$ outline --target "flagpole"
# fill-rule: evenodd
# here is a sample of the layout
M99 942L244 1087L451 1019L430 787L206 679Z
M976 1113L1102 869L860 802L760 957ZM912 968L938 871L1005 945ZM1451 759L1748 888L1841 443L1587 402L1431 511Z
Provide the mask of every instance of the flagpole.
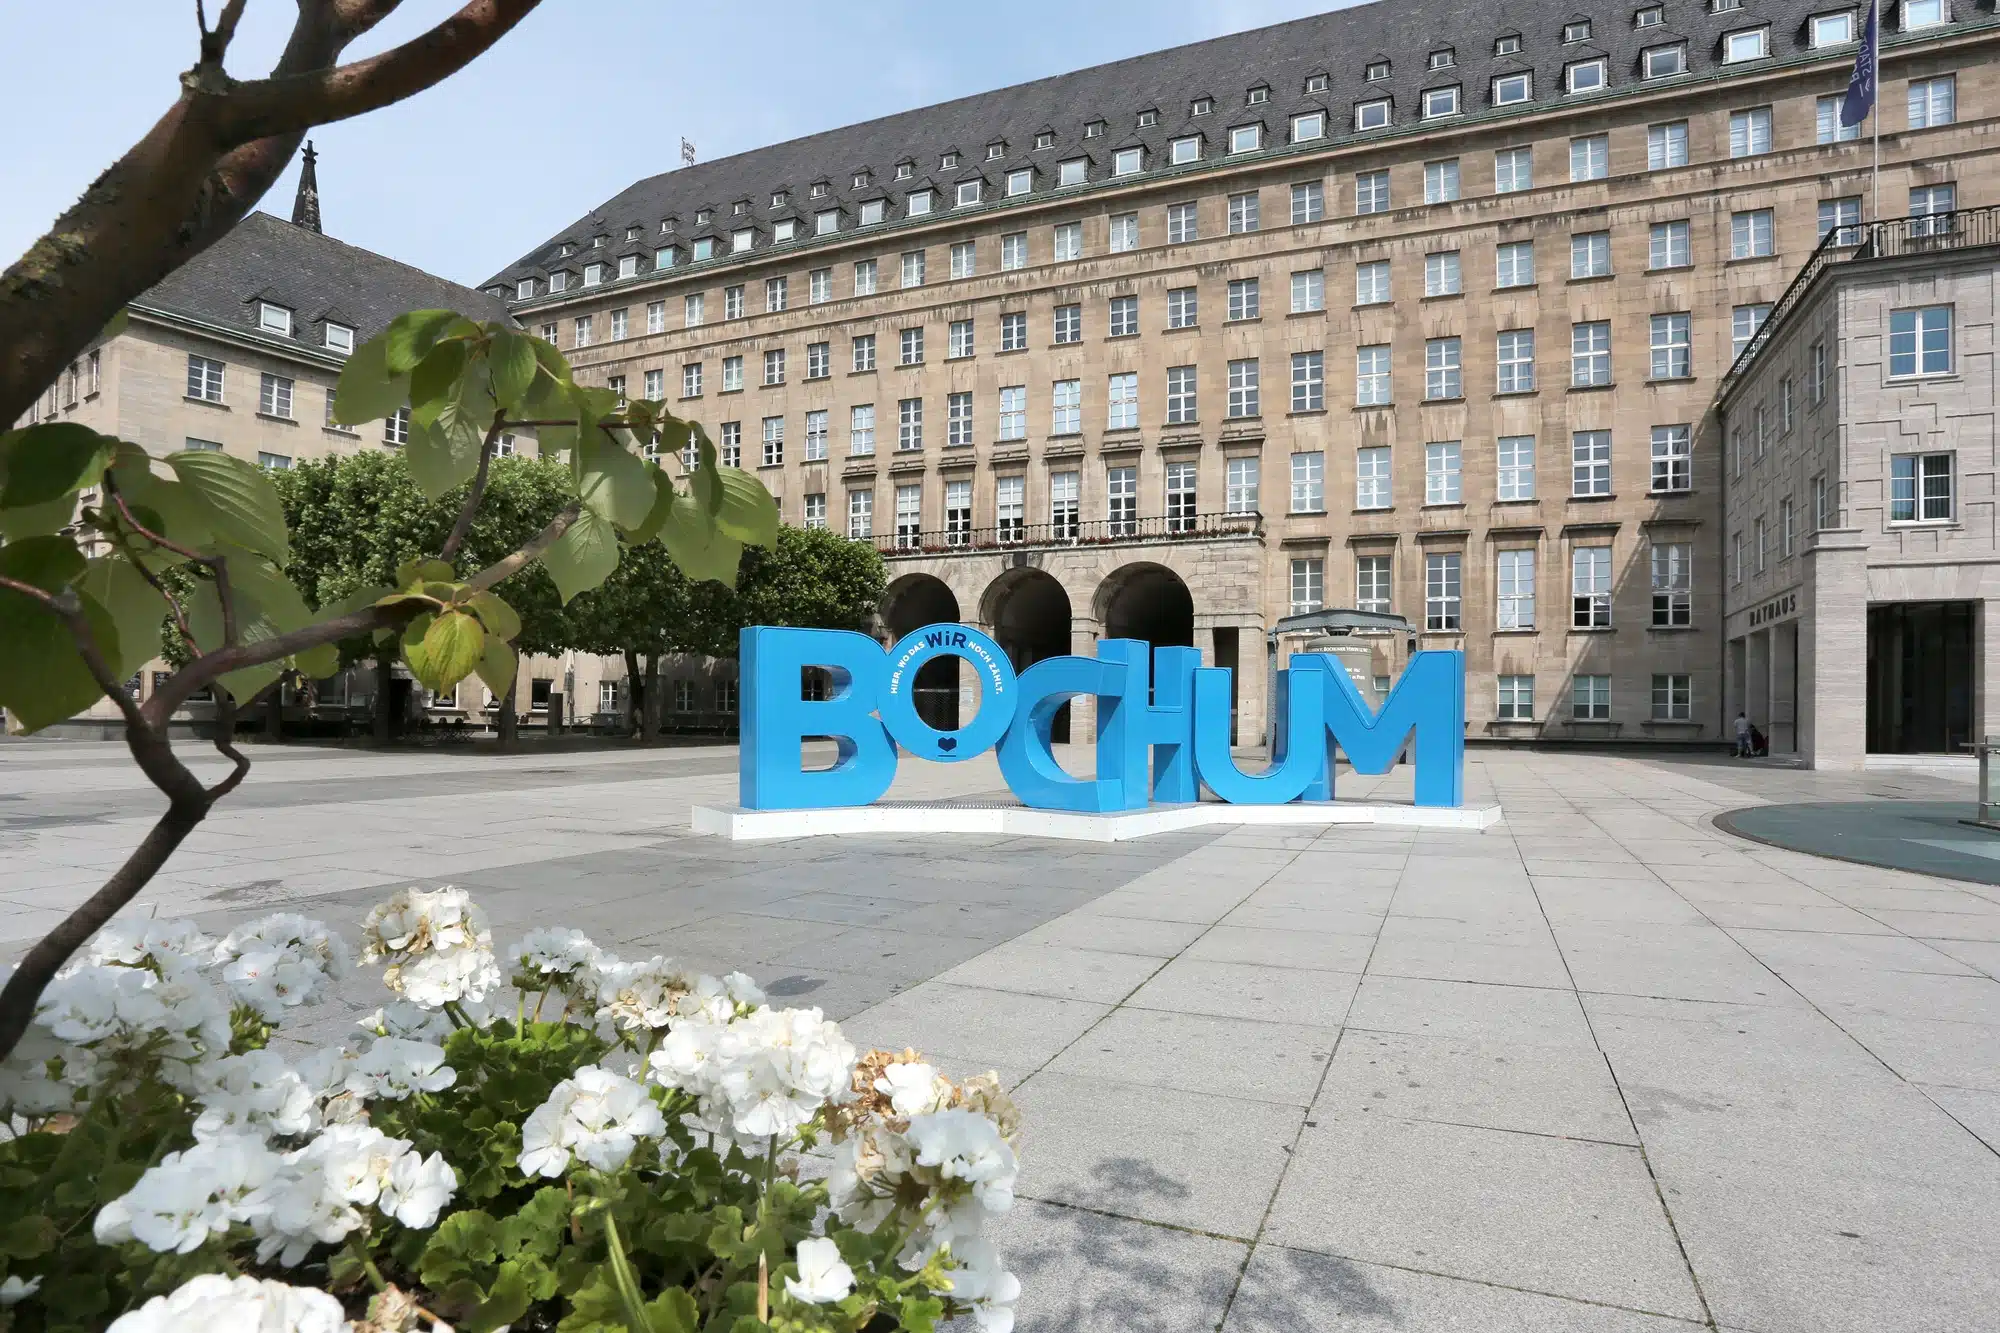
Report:
M1882 221L1879 198L1880 124L1880 97L1871 97L1870 117L1872 124L1873 154L1871 169L1871 219L1878 224ZM1879 16L1880 0L1871 0L1871 18L1875 33L1876 49L1871 58L1874 70L1870 80L1879 87Z

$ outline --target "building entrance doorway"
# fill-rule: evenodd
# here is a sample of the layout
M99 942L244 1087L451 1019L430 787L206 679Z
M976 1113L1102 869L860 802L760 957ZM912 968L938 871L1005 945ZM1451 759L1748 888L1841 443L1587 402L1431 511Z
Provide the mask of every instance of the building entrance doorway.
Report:
M1971 602L1885 603L1868 608L1868 648L1867 751L1874 753L1965 753L1972 740L1977 606Z
M992 627L994 638L1006 652L1017 673L1047 658L1066 655L1071 651L1071 609L1068 595L1058 580L1043 570L1025 567L1008 571L995 581L985 594L986 620ZM1052 719L1051 740L1066 744L1070 738L1070 704L1064 703Z

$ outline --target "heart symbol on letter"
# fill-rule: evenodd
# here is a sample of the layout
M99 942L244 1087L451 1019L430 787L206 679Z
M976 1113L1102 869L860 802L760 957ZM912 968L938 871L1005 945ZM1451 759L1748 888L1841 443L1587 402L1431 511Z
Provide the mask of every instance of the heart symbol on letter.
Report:
M938 741L938 746L941 751L949 753L955 751L957 743L956 738L947 736L942 738Z

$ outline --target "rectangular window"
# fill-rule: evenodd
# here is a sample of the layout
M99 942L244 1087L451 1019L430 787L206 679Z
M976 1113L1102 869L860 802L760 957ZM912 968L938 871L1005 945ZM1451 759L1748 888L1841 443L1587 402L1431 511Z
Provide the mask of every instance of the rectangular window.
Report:
M664 372L660 369L649 369L644 372L644 395L647 400L656 402L664 400Z
M828 425L829 413L824 408L806 412L804 456L807 461L821 461L827 458Z
M1426 446L1426 489L1425 504L1430 505L1448 505L1462 503L1462 457L1460 441L1430 442Z
M1731 247L1733 259L1768 257L1774 253L1774 217L1771 209L1736 211L1731 218Z
M976 275L976 248L974 242L966 241L951 244L949 252L949 273L952 280L966 279Z
M1609 174L1609 154L1608 135L1593 135L1574 138L1570 141L1570 178L1573 183L1606 178Z
M1291 278L1291 313L1317 312L1324 310L1324 273L1320 270L1316 269L1292 273Z
M1324 216L1324 187L1322 181L1295 183L1291 188L1291 223L1297 225L1321 221Z
M783 311L788 307L789 279L785 276L777 276L765 279L765 309L766 313ZM619 336L614 318L614 338Z
M261 415L289 419L293 416L292 406L294 381L291 377L279 376L266 372L261 375L259 409Z
M1166 515L1168 532L1175 533L1191 531L1196 523L1197 503L1197 468L1194 462L1173 462L1166 465Z
M1129 466L1107 467L1107 515L1111 536L1130 536L1136 527L1136 468Z
M1290 469L1291 480L1290 513L1319 513L1325 510L1324 479L1324 453L1320 451L1302 451L1291 454Z
M973 444L973 397L970 391L958 391L947 394L947 447L964 447Z
M878 290L879 272L878 260L873 259L855 262L854 267L853 289L856 296L873 295Z
M1655 314L1650 320L1651 379L1689 378L1692 374L1690 317L1687 313Z
M260 467L273 471L281 471L290 470L293 461L291 456L268 452L259 451L257 460Z
M703 362L693 362L682 365L682 397L687 398L698 397L702 394Z
M1688 165L1689 158L1688 122L1683 120L1650 125L1648 129L1648 170L1659 170Z
M1893 378L1950 374L1953 368L1952 345L1952 306L1932 306L1892 311L1891 316L1889 374Z
M1058 187L1068 187L1085 183L1088 159L1069 159L1058 163Z
M1572 324L1572 374L1571 383L1573 387L1597 387L1611 384L1611 327L1609 321L1591 321Z
M949 359L961 359L974 355L974 325L971 319L952 321L948 327L948 346L947 355Z
M1502 394L1531 392L1536 386L1534 360L1534 332L1530 330L1502 330L1496 338L1497 383L1496 392Z
M1949 125L1955 122L1955 75L1944 75L1928 79L1910 81L1908 92L1908 121L1910 129L1931 128Z
M646 330L647 334L656 334L664 332L665 326L665 301L652 301L647 304Z
M1426 400L1455 399L1463 396L1461 372L1461 342L1459 338L1452 337L1426 340L1426 369L1425 396Z
M1169 243L1187 243L1197 240L1199 235L1198 225L1197 204L1191 201L1168 205L1167 213L1167 234Z
M762 465L767 466L782 465L783 459L785 419L781 416L763 417L762 424Z
M1531 548L1498 550L1497 555L1497 628L1501 630L1527 630L1535 627L1535 550Z
M810 530L824 530L827 525L826 496L824 492L807 493L803 498L802 514L804 527ZM687 711L691 708L692 682L684 680L678 683L686 690L687 703L679 705L679 711Z
M1723 59L1725 63L1734 63L1763 58L1768 54L1768 28L1761 27L1726 33L1723 44Z
M1772 111L1769 105L1735 111L1730 114L1730 157L1737 158L1767 153L1772 150Z
M1227 319L1233 321L1252 320L1260 317L1260 284L1257 278L1231 279L1227 285Z
M1294 615L1306 614L1321 610L1324 605L1324 559L1319 557L1301 557L1290 560L1290 613Z
M1055 225L1052 229L1052 261L1063 262L1080 259L1083 253L1082 240L1082 226L1079 221Z
M1006 312L1000 316L1000 351L1005 352L1026 350L1027 344L1027 316L1025 312Z
M905 289L920 287L924 285L926 273L925 251L915 251L902 254L900 260L900 286Z
M1423 119L1429 120L1457 115L1460 111L1460 85L1425 89L1422 95L1421 111Z
M1139 220L1137 212L1112 215L1108 225L1108 249L1112 254L1136 250L1139 245Z
M617 405L621 408L627 406L626 379L625 375L613 375L608 377L607 386L616 396Z
M1787 495L1781 499L1779 508L1780 518L1780 553L1782 559L1793 556L1797 537L1795 508L1791 496Z
M895 489L895 527L896 545L898 549L913 549L918 546L921 529L921 486L917 484L900 484Z
M1459 295L1462 291L1462 282L1460 254L1457 250L1429 253L1425 260L1425 297L1431 297Z
M1002 271L1011 271L1025 268L1027 261L1027 232L1017 232L1002 235L1001 240L1001 257L1000 266Z
M1061 380L1052 383L1052 415L1050 431L1052 435L1073 435L1081 432L1081 399L1080 380Z
M1691 569L1692 545L1685 543L1654 544L1650 551L1651 623L1654 628L1687 628L1691 623Z
M1535 499L1535 436L1501 436L1497 442L1497 498L1502 501L1524 501Z
M740 468L742 456L742 426L740 422L722 422L719 427L718 458L721 466L729 468Z
M1138 314L1138 298L1134 296L1119 296L1110 298L1108 305L1108 337L1124 337L1135 336L1139 333Z
M1612 493L1611 464L1611 435L1609 431L1578 431L1573 433L1572 448L1572 497L1609 497Z
M1107 394L1108 411L1107 430L1137 429L1140 425L1139 412L1138 377L1136 371L1109 375Z
M1458 632L1461 628L1462 554L1452 553L1427 553L1425 576L1426 615L1425 628L1432 632Z
M808 288L809 304L818 304L831 300L831 268L821 268L810 271Z
M1953 229L1953 220L1949 215L1956 209L1954 183L1911 188L1909 196L1910 200L1909 215L1914 221L1909 230L1912 237L1948 235Z
M950 480L945 483L944 494L946 539L949 546L958 547L969 543L972 526L972 488L970 480Z
M1810 38L1812 47L1816 49L1849 43L1855 41L1855 15L1851 10L1839 13L1816 15L1810 19Z
M1892 457L1890 521L1902 523L1947 522L1953 518L1953 455L1949 453L1896 455Z
M741 283L724 288L724 318L729 319L741 319L745 314L744 289Z
M224 362L190 354L187 361L187 397L201 401L219 403L223 401L224 374Z
M1497 676L1496 721L1534 721L1534 679L1532 675L1506 674Z
M1168 328L1173 329L1194 327L1197 323L1198 305L1196 287L1170 289L1167 294L1168 318Z
M1362 305L1385 303L1390 300L1390 263L1386 260L1357 263L1355 304Z
M1766 520L1764 514L1759 514L1754 521L1754 531L1755 569L1757 574L1762 575L1767 569L1768 548Z
M1255 358L1230 360L1227 366L1227 398L1226 415L1231 419L1256 417L1261 414L1259 379L1259 361Z
M1841 114L1845 98L1842 93L1818 98L1815 105L1815 123L1816 143L1822 145L1860 139L1862 131L1862 124L1846 125L1842 123Z
M1386 344L1363 346L1357 349L1357 406L1379 406L1391 403L1391 383L1390 346Z
M1815 531L1824 530L1834 525L1833 492L1827 478L1823 474L1813 476L1812 487Z
M848 518L847 535L852 539L862 539L872 537L872 517L874 496L872 490L857 490L848 491Z
M1651 434L1651 492L1656 493L1684 492L1691 488L1691 426L1684 424L1653 426Z
M1816 406L1825 399L1827 385L1827 355L1825 342L1821 340L1813 342L1809 349L1807 384L1808 401Z
M580 316L573 321L573 346L581 348L590 345L593 340L593 322L591 316Z
M704 321L705 293L693 293L684 296L684 326L690 328L699 327Z
M1534 259L1534 245L1532 240L1499 244L1496 248L1496 288L1531 286L1535 284Z
M920 327L901 329L899 336L899 364L903 366L921 365L924 361L925 349L924 329Z
M1324 410L1324 357L1321 351L1294 352L1291 359L1292 411L1297 413Z
M1386 445L1358 449L1357 454L1356 509L1384 509L1392 507L1390 466L1391 450Z
M849 456L861 456L872 455L875 451L875 407L871 404L851 407Z
M1081 304L1064 304L1054 307L1052 341L1058 345L1082 342Z
M1610 694L1611 678L1608 674L1576 675L1572 689L1572 717L1579 721L1610 721Z
M1259 227L1259 196L1255 191L1229 195L1227 213L1227 230L1230 235L1257 231Z
M1360 214L1369 214L1387 211L1390 207L1389 174L1386 169L1357 173L1355 180L1355 213Z
M906 452L920 450L923 444L923 402L921 398L904 398L898 402L898 450Z
M1523 146L1499 150L1495 154L1495 193L1524 191L1533 188L1532 171L1532 151L1530 147Z
M1353 111L1354 130L1360 132L1384 128L1391 123L1392 104L1388 99L1373 99L1355 104Z
M1050 473L1050 522L1055 536L1061 539L1075 539L1080 526L1080 496L1079 473L1071 469Z
M726 392L735 392L743 389L743 356L724 357L722 364L722 374L721 391Z
M1386 555L1364 555L1356 558L1356 610L1388 614L1391 606L1391 557Z
M1572 255L1571 276L1573 280L1609 276L1612 272L1610 233L1606 231L1573 234L1572 239Z
M1658 270L1686 266L1691 264L1690 225L1686 220L1651 223L1649 243L1649 268Z
M852 370L856 372L873 371L876 367L876 337L873 333L855 336L852 342Z
M1025 439L1027 434L1026 417L1026 386L1005 386L1000 389L998 428L998 439L1002 441L1015 441Z
M1732 346L1731 355L1732 363L1742 355L1743 351L1754 338L1771 309L1769 304L1760 303L1733 307L1732 312Z
M1949 16L1946 0L1903 0L1900 11L1901 17L1901 30L1906 31L1943 24Z
M1228 458L1225 472L1226 478L1225 511L1234 514L1249 514L1259 512L1260 459L1254 455Z
M1691 676L1687 674L1654 674L1651 678L1651 715L1655 721L1691 721Z
M1833 244L1839 246L1858 245L1861 239L1861 200L1858 195L1818 201L1818 235L1823 240L1830 232L1839 232Z
M1603 628L1611 625L1611 548L1607 546L1581 546L1573 550L1572 574L1573 628Z
M1460 198L1460 164L1457 158L1429 162L1425 164L1425 204L1435 204L1455 201Z
M1008 197L1023 195L1032 192L1034 181L1034 172L1032 168L1022 168L1010 171L1006 174L1005 192Z
M1492 102L1496 107L1526 102L1532 98L1532 77L1526 73L1516 73L1497 76L1492 80L1491 89Z
M767 386L781 385L785 382L786 370L786 354L784 349L769 349L763 353L763 384Z

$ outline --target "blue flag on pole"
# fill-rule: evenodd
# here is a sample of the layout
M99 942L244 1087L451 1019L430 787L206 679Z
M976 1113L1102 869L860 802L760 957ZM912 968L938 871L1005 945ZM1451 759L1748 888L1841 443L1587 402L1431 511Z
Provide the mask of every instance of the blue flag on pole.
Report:
M1840 124L1845 127L1859 126L1866 118L1875 103L1877 88L1878 22L1879 0L1871 0L1858 52L1840 114Z

